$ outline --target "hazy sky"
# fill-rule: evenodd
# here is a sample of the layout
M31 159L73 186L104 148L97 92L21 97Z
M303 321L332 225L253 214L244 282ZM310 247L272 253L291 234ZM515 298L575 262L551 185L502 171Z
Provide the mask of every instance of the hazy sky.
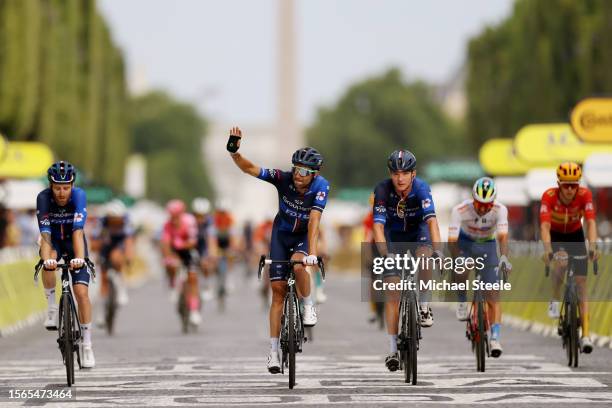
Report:
M130 76L145 76L148 87L162 87L180 98L195 102L209 116L220 121L236 123L261 123L273 121L276 111L276 5L279 0L99 0L100 7L110 23L114 37L126 54ZM510 13L513 0L433 0L429 1L401 0L296 0L298 87L298 107L300 119L306 123L312 120L318 106L334 103L349 84L393 66L400 67L408 79L420 78L435 82L445 82L463 62L468 39L482 30L485 25L495 23Z

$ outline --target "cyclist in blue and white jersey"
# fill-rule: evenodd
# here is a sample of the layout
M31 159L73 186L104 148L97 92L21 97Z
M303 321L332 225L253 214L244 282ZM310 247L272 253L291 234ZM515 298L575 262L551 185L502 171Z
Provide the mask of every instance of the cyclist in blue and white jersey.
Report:
M374 190L373 219L373 228L374 240L380 255L394 257L393 251L405 251L406 248L401 248L401 243L410 243L416 247L414 256L430 256L434 254L434 245L436 255L441 257L440 244L440 234L433 199L428 184L416 176L416 157L408 150L395 150L386 161L391 176L377 185ZM398 320L399 316L399 297L394 292L386 298L385 313L389 338L390 352L385 361L386 367L391 371L396 371L399 367L399 354L397 348ZM420 301L420 326L429 327L433 325L433 315L427 301L429 294L421 290ZM385 282L395 283L400 281L399 270L386 270L383 276ZM419 279L425 281L431 279L431 270L422 267L419 273Z
M55 292L56 280L55 272L58 260L62 258L70 259L71 273L73 290L78 306L80 320L83 336L83 357L82 366L88 368L95 367L95 361L91 337L91 323L92 317L90 300L88 290L90 275L85 259L88 255L87 244L83 229L87 218L86 197L84 190L74 186L76 171L72 164L64 161L60 161L53 164L48 170L49 187L38 194L36 211L41 239L40 256L44 263L42 278L48 305L47 317L43 325L49 330L57 330L57 314L58 309Z
M328 181L318 173L324 160L317 150L311 147L306 147L297 150L292 157L292 171L262 168L252 163L236 151L230 153L235 164L244 172L274 185L278 191L279 203L279 210L274 220L270 245L270 258L274 260L295 260L302 261L304 265L298 264L294 266L296 285L304 306L303 322L305 326L314 326L318 320L311 295L310 276L306 270L305 265L317 265L317 247L321 215L326 205L330 187ZM267 366L269 372L275 374L280 372L280 364L278 352L282 310L287 287L288 266L283 264L272 264L270 270L270 278L273 295L269 318L270 322L270 338L271 346ZM242 131L235 126L230 132L230 138L242 138ZM239 148L241 139L237 139Z

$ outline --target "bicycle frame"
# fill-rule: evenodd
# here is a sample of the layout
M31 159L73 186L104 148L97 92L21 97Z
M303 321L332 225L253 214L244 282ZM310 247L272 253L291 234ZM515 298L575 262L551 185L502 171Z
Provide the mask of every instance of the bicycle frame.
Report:
M77 362L80 370L82 368L81 364L79 347L82 337L82 331L78 312L71 288L71 282L69 272L70 268L69 259L63 256L64 264L57 264L57 268L61 270L62 292L60 299L58 314L58 335L57 342L62 356L63 362L66 367L67 379L67 386L74 384L74 366L73 353L77 353ZM43 262L41 258L35 267L34 282L38 284L38 276L43 267ZM85 267L89 269L93 279L95 279L95 269L93 263L87 258L85 258ZM68 328L64 327L64 302L68 302L68 312L71 316L66 318L71 327Z
M291 260L279 261L266 259L265 255L261 255L259 263L258 274L258 279L261 279L261 274L264 266L276 263L285 264L289 266L287 285L287 292L284 299L283 306L283 313L281 317L280 344L282 353L281 368L283 375L285 366L289 369L289 388L293 389L295 382L295 354L302 351L303 342L306 341L302 315L300 308L296 286L296 281L294 267L297 264L303 264L302 261ZM322 278L325 279L325 271L322 258L318 256L318 265L321 271ZM290 329L293 323L293 330Z
M417 353L419 349L419 341L421 338L421 327L418 321L418 294L415 283L415 274L410 273L408 278L406 275L406 270L402 268L401 278L401 282L406 281L409 285L412 281L412 289L406 287L407 285L402 288L399 304L399 318L398 349L401 355L400 362L400 370L404 369L405 379L406 383L412 382L415 386L417 382Z

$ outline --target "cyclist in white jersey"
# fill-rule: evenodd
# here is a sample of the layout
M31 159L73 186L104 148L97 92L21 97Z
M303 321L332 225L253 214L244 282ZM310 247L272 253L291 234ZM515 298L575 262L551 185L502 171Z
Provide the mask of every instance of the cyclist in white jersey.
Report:
M487 283L497 283L500 278L503 265L508 273L512 270L512 266L507 257L508 253L508 211L504 205L495 201L496 195L496 188L493 180L487 177L483 177L474 184L472 194L474 200L466 200L454 207L451 214L451 222L449 226L449 244L454 256L481 257L485 258L484 267L481 273L481 281ZM501 319L501 306L499 302L499 291L486 291L485 296L491 320L491 356L498 358L502 352L500 341ZM466 291L458 292L459 301L456 312L457 318L462 321L468 320L468 308ZM460 282L466 282L468 273L455 275L455 281ZM501 256L497 257L497 246L498 244Z

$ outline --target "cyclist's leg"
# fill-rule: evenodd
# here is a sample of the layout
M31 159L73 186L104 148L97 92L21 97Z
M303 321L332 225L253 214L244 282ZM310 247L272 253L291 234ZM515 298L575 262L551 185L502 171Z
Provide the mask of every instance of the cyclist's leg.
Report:
M272 301L270 306L269 319L271 350L277 353L280 331L281 316L283 312L283 304L287 289L287 279L288 265L284 264L273 263L269 269L270 284L272 291ZM273 260L282 260L289 259L290 253L289 249L284 241L282 234L274 228L272 234L270 248L270 258Z
M588 299L587 276L588 264L586 247L584 243L571 243L567 244L569 245L568 252L570 255L580 257L580 258L573 261L574 276L578 291L580 315L582 328L582 333L581 337L589 337L590 333L589 322L590 324Z
M172 254L164 259L166 274L168 281L168 285L170 289L174 289L176 282L176 276L180 262L180 260L176 254L172 252Z
M118 302L120 305L124 305L128 303L128 295L126 285L125 267L127 263L127 261L124 244L122 243L111 248L108 256L109 262L112 267L117 273L116 279L118 294Z

